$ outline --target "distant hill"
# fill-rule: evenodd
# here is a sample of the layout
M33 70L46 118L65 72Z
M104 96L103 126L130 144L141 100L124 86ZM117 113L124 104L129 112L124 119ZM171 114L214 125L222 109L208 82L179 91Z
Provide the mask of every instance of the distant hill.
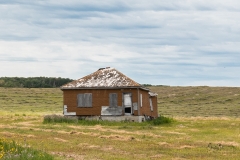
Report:
M72 81L74 80L68 78L54 77L30 77L26 78L20 77L0 77L0 87L4 87L27 88L54 88L62 86L62 85Z

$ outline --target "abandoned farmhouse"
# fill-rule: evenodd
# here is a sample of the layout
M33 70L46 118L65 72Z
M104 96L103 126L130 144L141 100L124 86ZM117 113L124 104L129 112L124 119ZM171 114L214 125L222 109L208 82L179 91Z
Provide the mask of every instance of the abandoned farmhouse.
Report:
M158 116L157 99L157 94L153 93L148 89L128 77L117 70L113 68L108 67L106 68L100 68L95 72L84 77L69 83L60 87L63 92L63 114L66 116L76 116L84 118L90 118L106 120L117 120L115 121L127 120L140 122L145 120L147 116L156 118Z

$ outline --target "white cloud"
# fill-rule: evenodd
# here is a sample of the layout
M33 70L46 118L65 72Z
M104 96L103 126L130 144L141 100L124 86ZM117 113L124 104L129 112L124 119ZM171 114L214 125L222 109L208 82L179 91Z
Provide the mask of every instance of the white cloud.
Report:
M221 0L205 1L207 0L158 1L154 0L150 2L145 0L115 1L108 0L100 1L79 1L75 0L69 1L56 0L46 1L13 0L0 3L0 60L1 64L0 71L0 76L57 76L73 78L79 78L96 70L100 67L112 66L141 83L148 83L174 85L186 85L190 84L209 85L215 85L211 82L220 81L215 84L240 86L238 82L239 76L238 71L240 67L239 63L240 58L239 53L240 12L239 7L240 1L234 0L225 1Z

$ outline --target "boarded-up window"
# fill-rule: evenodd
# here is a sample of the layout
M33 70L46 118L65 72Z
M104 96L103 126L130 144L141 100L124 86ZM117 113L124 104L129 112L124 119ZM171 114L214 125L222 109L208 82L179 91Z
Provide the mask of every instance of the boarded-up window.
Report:
M149 97L151 111L153 111L152 99L150 98Z
M140 94L140 104L142 108L142 94Z
M117 101L118 103L117 98L117 93L110 93L109 96L109 107L117 107Z
M78 107L92 107L92 93L86 93L82 94L78 94L77 97Z
M92 107L92 94L90 93L85 93L84 96L85 103L85 107Z
M78 94L77 97L78 107L84 107L84 94Z

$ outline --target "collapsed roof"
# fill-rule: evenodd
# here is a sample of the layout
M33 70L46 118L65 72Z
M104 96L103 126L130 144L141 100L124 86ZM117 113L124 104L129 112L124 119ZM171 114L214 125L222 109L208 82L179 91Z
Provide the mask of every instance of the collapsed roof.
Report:
M98 88L109 87L113 88L118 87L129 87L144 88L145 90L149 90L140 85L140 84L131 79L114 68L106 67L108 68L101 68L95 72L79 79L61 86L61 89L89 88Z

